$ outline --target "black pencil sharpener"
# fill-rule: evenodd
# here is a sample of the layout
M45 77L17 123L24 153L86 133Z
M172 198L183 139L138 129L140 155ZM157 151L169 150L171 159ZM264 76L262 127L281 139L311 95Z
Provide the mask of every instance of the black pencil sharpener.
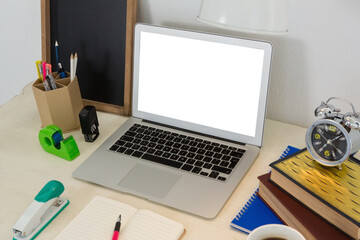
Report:
M94 142L99 135L99 131L98 127L99 125L95 107L90 105L87 105L80 111L79 116L82 132L84 135L86 143L87 142Z

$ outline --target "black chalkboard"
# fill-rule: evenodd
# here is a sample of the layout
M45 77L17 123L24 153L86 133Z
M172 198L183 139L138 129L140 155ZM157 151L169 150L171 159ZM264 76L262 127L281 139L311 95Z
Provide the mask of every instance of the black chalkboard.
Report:
M133 27L135 23L136 9L136 4L131 0L89 0L85 1L79 0L47 0L49 5L48 7L49 15L45 20L49 21L49 31L50 37L48 38L50 46L51 62L54 72L56 69L56 62L54 45L56 40L59 45L59 62L61 62L65 71L70 71L70 54L78 53L77 75L81 93L83 99L88 100L92 103L101 103L100 106L119 106L123 111L123 108L129 109L129 99L131 86L132 56L132 47ZM118 113L129 115L125 112L121 111Z

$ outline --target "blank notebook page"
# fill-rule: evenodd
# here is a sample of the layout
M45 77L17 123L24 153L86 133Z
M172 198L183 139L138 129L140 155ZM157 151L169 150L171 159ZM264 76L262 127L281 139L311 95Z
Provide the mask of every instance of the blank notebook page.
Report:
M155 213L144 209L139 210L129 205L109 199L103 197L97 196L73 219L55 239L56 240L107 240L112 239L115 223L121 213L121 226L119 239L124 240L175 240L180 238L184 231L183 225L177 222Z
M123 203L102 197L97 196L64 228L65 229L54 239L59 240L102 240L102 239L106 240L111 239L114 229L115 224L118 218L119 214L121 214L122 227L124 227L131 217L136 213L137 209L133 207Z
M120 239L123 240L174 240L179 239L184 231L183 225L175 221L169 219L150 211L144 209L140 209L133 217L124 230L120 234Z

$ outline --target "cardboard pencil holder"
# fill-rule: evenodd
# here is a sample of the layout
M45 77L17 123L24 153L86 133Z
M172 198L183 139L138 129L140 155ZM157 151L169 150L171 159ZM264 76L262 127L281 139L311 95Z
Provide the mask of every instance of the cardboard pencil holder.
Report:
M67 132L76 130L80 128L79 113L83 109L83 104L79 87L77 76L71 82L68 72L66 78L60 79L56 72L52 73L56 83L57 89L48 91L46 91L42 82L38 79L33 83L32 87L34 95L37 105L42 124L41 128L51 124L58 126L63 132Z

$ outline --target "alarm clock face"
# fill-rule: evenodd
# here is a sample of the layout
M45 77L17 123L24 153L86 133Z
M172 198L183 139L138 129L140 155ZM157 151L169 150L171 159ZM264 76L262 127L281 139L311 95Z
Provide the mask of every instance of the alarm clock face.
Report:
M307 143L309 151L314 158L319 162L325 165L330 166L334 166L340 164L347 159L350 153L350 147L351 143L350 140L349 135L345 129L338 123L332 120L326 119L321 119L313 124L308 130L307 135Z

